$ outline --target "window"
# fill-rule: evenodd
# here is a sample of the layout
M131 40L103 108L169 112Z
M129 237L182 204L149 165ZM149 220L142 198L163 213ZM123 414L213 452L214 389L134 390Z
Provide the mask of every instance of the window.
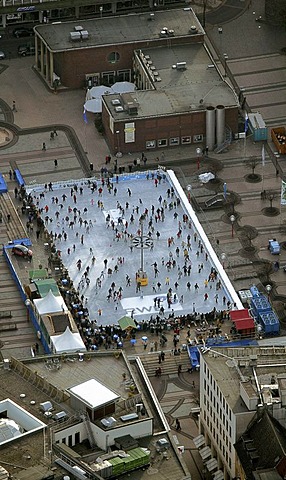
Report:
M130 81L131 79L131 70L129 69L125 70L118 70L117 73L117 81Z
M201 134L199 135L194 135L193 138L193 143L199 143L203 141L203 135Z
M181 143L182 145L187 144L191 144L191 137L189 136L183 136L185 137L181 137Z
M179 145L179 137L173 137L169 139L169 144L170 146Z
M158 142L158 147L166 147L167 145L167 139L159 139Z
M120 56L118 52L111 52L108 56L108 62L113 64L118 62L120 58Z
M107 72L103 72L101 75L101 79L104 84L111 85L114 83L115 83L115 71L109 71Z
M155 148L156 146L156 141L154 140L149 140L151 141L146 141L146 149Z

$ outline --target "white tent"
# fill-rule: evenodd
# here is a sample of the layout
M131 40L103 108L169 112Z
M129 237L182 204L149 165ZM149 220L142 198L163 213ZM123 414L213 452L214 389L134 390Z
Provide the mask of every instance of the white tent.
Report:
M66 305L61 296L56 296L52 293L51 289L48 294L43 298L39 299L35 299L34 302L35 307L39 315L42 315L54 313L64 312L68 311L68 309Z
M81 337L79 333L72 333L67 326L65 332L60 335L55 335L50 337L51 342L54 353L61 353L82 352L86 351L86 348Z
M122 82L117 82L113 84L111 88L113 93L125 93L134 92L136 87L135 84L134 84L130 82L124 81Z
M89 100L95 98L100 98L104 95L111 94L109 93L114 93L112 89L109 87L102 85L94 87L90 88L92 89L87 90L86 96L86 100Z
M102 111L102 99L100 98L94 98L89 100L84 104L84 108L87 112L96 113L101 113Z

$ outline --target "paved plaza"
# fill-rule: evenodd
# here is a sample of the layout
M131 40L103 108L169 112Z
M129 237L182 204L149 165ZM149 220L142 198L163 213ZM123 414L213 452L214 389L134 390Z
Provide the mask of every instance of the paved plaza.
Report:
M89 308L90 318L104 325L116 323L121 317L127 314L132 316L138 321L149 320L150 316L163 318L173 314L178 316L193 312L206 313L216 309L221 310L234 301L226 291L214 265L213 261L184 206L165 174L161 172L143 172L137 175L121 176L106 180L85 180L54 184L51 188L37 187L32 192L41 211L47 229L53 234L55 245L84 303ZM136 279L136 274L141 268L141 240L144 243L143 256L143 268L148 278L148 285L140 287ZM140 233L143 227L143 241Z

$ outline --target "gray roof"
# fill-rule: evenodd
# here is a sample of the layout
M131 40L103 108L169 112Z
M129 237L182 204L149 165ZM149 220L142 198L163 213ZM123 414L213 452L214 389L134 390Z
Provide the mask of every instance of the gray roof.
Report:
M165 26L170 30L174 30L174 36L178 37L189 35L190 26L196 26L203 33L200 25L196 17L191 9L179 9L181 10L161 11L155 13L154 20L150 21L150 14L146 13L140 14L136 13L122 16L97 18L88 20L80 20L73 22L43 24L35 27L35 31L40 35L50 50L55 51L63 51L75 49L89 48L93 48L97 46L122 44L154 39L160 39L160 32ZM75 31L75 26L82 26L89 34L88 39L81 41L70 41L70 32Z
M161 82L154 82L155 90L151 90L137 91L130 93L130 96L139 103L138 114L133 118L164 115L202 110L209 106L225 105L227 107L236 106L236 98L231 88L218 73L216 67L208 67L213 64L203 44L197 43L198 44L181 45L170 47L161 47L146 49L141 49L144 55L149 55L161 79ZM112 104L112 100L119 97L119 95L109 95L104 97L104 101L107 105L113 116L117 120L128 120L132 122L132 116L125 112L116 112ZM186 62L186 69L181 71L171 68L178 62Z

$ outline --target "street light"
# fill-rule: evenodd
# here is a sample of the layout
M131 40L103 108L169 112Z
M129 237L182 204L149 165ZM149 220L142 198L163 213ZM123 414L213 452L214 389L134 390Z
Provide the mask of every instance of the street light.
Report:
M31 303L31 301L27 298L25 301L25 305L27 308L27 322L29 322L30 314L29 315L29 310Z
M120 139L119 134L120 136L120 132L119 130L115 130L117 131L115 132L117 137L117 151L116 155L117 157L121 157L122 156L120 150Z
M233 239L234 235L234 223L236 219L235 215L232 214L229 218L230 218L232 230L231 228L231 236Z
M272 288L273 287L269 284L267 284L266 287L265 286L268 296L268 303L270 300L270 295Z
M222 265L224 269L225 267L225 265L226 255L227 254L223 253L221 255Z
M102 19L103 7L103 6L100 6L99 8L100 12L100 16Z
M225 52L223 55L224 59L224 77L227 77L227 71L226 73L227 65L228 56Z
M199 171L200 167L200 161L202 154L202 152L201 148L197 147L199 148L196 148L197 162L197 168Z
M187 184L188 198L188 200L190 204L190 199L192 186L189 184L188 186Z

